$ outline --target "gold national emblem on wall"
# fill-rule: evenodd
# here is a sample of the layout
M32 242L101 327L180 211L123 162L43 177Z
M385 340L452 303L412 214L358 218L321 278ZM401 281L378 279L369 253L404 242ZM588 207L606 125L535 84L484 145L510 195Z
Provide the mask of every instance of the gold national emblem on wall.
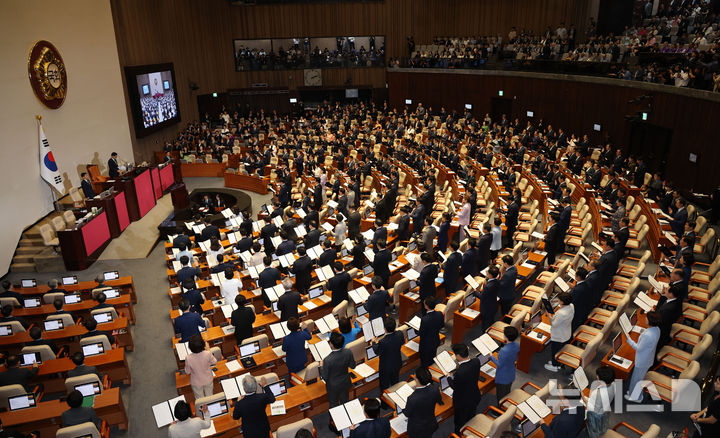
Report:
M64 63L56 47L51 43L44 40L40 40L35 43L30 52L28 60L28 72L30 83L35 94L42 103L47 107L53 109L57 109L63 104L67 91L67 77Z

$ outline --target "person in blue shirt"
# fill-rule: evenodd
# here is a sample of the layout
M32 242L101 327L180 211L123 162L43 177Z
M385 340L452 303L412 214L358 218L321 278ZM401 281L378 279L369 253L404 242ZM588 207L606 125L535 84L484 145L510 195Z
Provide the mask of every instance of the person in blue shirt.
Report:
M355 320L355 316L351 316L350 318L345 317L341 317L338 322L339 330L345 341L343 345L346 347L352 341L356 340L358 334L362 331L361 327L357 321Z
M199 327L205 328L206 325L200 314L193 312L188 312L190 305L189 300L182 298L179 303L179 308L182 312L181 316L175 318L174 323L175 333L180 335L180 342L188 342L193 335L200 335Z
M512 326L506 326L503 332L507 343L499 350L497 359L491 355L490 360L497 365L495 380L496 386L497 404L500 408L500 401L511 392L516 373L515 363L517 359L520 347L517 341L518 335L518 330Z
M646 374L654 363L656 350L660 336L660 330L659 326L662 318L659 312L653 311L647 313L647 319L649 327L640 335L637 342L628 337L627 341L630 346L636 350L634 366L627 392L624 397L626 400L638 403L642 401L642 386L638 384L644 379Z
M300 324L299 320L294 317L288 318L287 326L290 333L283 338L282 349L286 354L286 361L289 373L295 373L304 369L307 361L307 353L305 347L305 341L312 339L310 331L305 328L305 323Z

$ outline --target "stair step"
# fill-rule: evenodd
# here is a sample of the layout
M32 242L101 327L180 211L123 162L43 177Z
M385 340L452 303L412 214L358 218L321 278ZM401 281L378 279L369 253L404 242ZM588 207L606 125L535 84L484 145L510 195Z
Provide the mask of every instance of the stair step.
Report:
M36 254L42 251L46 247L42 246L19 246L16 251L16 255L23 255Z
M30 238L23 236L19 242L19 246L21 247L30 246L44 246L43 239L41 238Z
M27 272L36 272L35 265L34 263L12 263L10 267L10 272L16 273Z
M34 260L36 256L37 258L37 254L18 254L13 257L12 262L15 263L34 263Z

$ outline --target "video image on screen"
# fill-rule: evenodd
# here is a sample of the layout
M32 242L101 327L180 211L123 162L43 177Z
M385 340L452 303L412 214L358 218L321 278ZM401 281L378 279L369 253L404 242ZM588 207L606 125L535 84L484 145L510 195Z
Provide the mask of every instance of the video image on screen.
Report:
M140 104L142 115L143 127L148 128L178 116L177 103L172 84L172 72L169 70L165 71L136 75L136 79L140 100Z

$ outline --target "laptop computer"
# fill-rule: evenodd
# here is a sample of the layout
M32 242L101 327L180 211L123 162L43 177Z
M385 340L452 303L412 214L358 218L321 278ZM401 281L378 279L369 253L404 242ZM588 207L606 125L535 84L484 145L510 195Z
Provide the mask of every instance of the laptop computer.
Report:
M377 357L377 355L374 350L373 347L367 347L366 350L366 360L368 361L376 357Z
M95 381L97 382L92 382L84 384L77 385L73 388L77 390L85 397L93 396L101 393L101 388L99 382Z
M418 335L415 330L416 329L410 328L408 328L406 332L407 340L409 341L414 339L419 336Z
M64 300L65 304L73 304L81 302L81 296L78 294L69 294L64 296Z
M366 276L373 272L373 268L371 265L367 265L363 267L363 274Z
M226 398L217 402L211 403L206 405L208 413L211 419L225 414L229 412Z
M286 382L284 380L280 380L280 381L270 384L269 387L271 391L274 395L276 397L286 394L287 392Z
M12 326L8 324L3 324L5 325L0 325L0 336L11 336L13 333Z
M85 357L93 356L103 354L104 352L104 345L101 343L98 343L94 344L87 344L82 346L82 350Z
M360 305L356 307L356 316L359 317L364 315L368 313L364 305Z
M319 288L311 289L309 292L309 298L312 299L316 298L324 294L322 288L318 287Z
M33 288L37 286L37 283L35 279L22 279L21 282L21 287L24 288Z
M471 294L464 298L464 305L466 308L472 306L476 300L476 297L473 295Z
M48 332L51 331L55 331L60 330L64 328L63 320L61 319L50 319L52 320L48 320L44 321L44 330Z
M118 289L108 289L101 292L106 296L106 299L118 298L120 295L120 293Z
M39 307L41 306L41 302L40 298L27 298L23 300L23 304L25 308L34 308Z
M35 362L36 364L40 364L42 363L41 356L39 352L35 352L33 353L22 353L21 357L21 361L20 365L23 366L32 366Z
M98 324L107 323L112 321L113 319L112 312L109 311L107 312L93 314L93 317Z
M109 272L104 272L103 276L105 281L118 279L119 278L119 274L118 271L107 271Z
M25 394L8 398L9 410L14 411L34 407L36 406L36 402L34 394Z
M257 365L256 361L251 356L257 353L261 350L259 343L259 340L251 343L242 345L239 347L240 357L240 362L244 368L249 368L253 367Z

